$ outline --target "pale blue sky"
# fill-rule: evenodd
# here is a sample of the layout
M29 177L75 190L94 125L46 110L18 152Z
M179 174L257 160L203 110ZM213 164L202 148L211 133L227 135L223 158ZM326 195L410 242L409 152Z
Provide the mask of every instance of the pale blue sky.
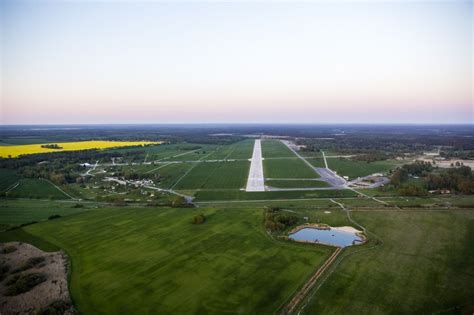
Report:
M325 122L470 123L474 122L473 103L473 2L444 1L440 2L328 2L245 3L241 2L79 2L5 1L1 3L2 67L1 123L124 123L201 122Z

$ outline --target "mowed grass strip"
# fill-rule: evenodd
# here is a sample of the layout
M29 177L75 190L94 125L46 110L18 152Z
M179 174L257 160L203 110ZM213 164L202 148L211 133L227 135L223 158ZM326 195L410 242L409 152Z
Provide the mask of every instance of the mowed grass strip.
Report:
M264 158L279 157L296 157L294 153L285 145L280 141L278 140L264 140L261 142L262 150L262 155Z
M160 175L160 181L156 184L162 188L169 188L180 178L185 175L190 168L194 166L194 163L173 163L165 166L161 165L156 166L155 171L152 171L152 173L156 173ZM158 169L156 168L161 167Z
M276 191L254 192L248 192L237 190L230 190L228 191L199 191L195 193L196 201L221 201L228 200L226 201L235 200L267 200L290 199L326 198L331 198L356 197L358 194L350 190L330 190L308 191Z
M251 314L271 314L279 308L331 253L332 249L320 246L313 246L275 241L267 235L262 226L263 211L254 209L137 209L123 208L92 211L26 227L24 231L64 249L72 260L72 270L70 289L76 306L81 314L145 314L149 313L172 314L219 314L228 313ZM207 219L203 225L192 225L192 218L199 213L204 213Z
M244 187L246 183L250 166L250 162L246 161L234 161L230 162L202 162L194 168L176 185L175 189L188 189L192 190L197 189L239 189Z
M227 158L231 159L250 159L252 156L254 144L254 140L253 139L250 139L242 141L234 145L234 149Z
M277 188L316 188L329 187L331 186L327 183L323 181L307 180L265 180L265 185Z
M400 164L396 161L390 160L370 162L370 163L363 161L354 161L349 159L343 158L328 158L327 161L329 168L337 172L338 175L343 176L347 176L351 179L355 178L369 175L375 173L382 172L386 172Z
M431 211L391 211L375 212L368 210L353 212L353 218L379 236L384 242L383 246L352 255L341 262L333 274L328 278L303 310L303 314L343 314L349 310L355 314L402 314L471 313L474 308L473 294L474 290L474 219L474 212L469 210Z
M264 175L265 178L318 178L319 176L316 172L300 159L263 159Z
M207 160L226 159L250 159L252 155L253 150L254 140L247 139L249 140L244 140L230 145L226 145L217 147L215 151L205 159Z

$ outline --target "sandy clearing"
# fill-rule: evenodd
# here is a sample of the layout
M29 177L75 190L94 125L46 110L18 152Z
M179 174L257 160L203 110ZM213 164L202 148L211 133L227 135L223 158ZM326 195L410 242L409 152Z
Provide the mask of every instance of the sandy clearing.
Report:
M13 252L0 254L0 261L9 265L10 270L5 280L0 283L0 294L1 298L0 309L0 314L35 314L52 303L61 300L71 304L67 283L67 257L64 252L44 252L30 244L15 242L0 244L0 250L7 246L13 246L18 249ZM47 280L37 285L27 292L14 296L4 296L7 288L6 283L15 275L27 274L29 273L41 273L46 275ZM44 257L46 261L34 267L17 273L12 276L11 271L24 265L28 259L35 257ZM68 314L73 312L72 306Z

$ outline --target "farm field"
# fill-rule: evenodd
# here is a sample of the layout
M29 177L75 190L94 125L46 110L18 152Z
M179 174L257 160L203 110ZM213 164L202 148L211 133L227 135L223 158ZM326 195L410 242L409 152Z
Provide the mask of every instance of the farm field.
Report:
M0 204L0 229L9 228L7 227L28 223L34 221L40 221L47 220L49 216L56 215L64 216L81 212L95 208L94 204L83 204L79 207L75 206L77 203L69 202L57 202L45 200L37 201L39 200L3 200Z
M379 314L437 313L443 311L447 313L471 313L474 308L473 296L474 288L474 249L472 245L474 241L474 213L468 210L440 211L427 211L419 210L374 212L369 210L353 212L353 218L380 237L384 244L378 248L353 255L342 261L317 292L317 297L311 299L303 310L303 314L341 314L350 309L352 313Z
M250 164L248 161L234 161L232 162L202 162L197 165L183 178L177 184L174 188L183 190L206 189L239 189L244 187L247 180Z
M327 158L328 167L333 170L337 172L338 175L343 176L347 176L351 179L368 175L379 172L386 172L400 164L396 161L377 161L369 163L362 161L353 161L348 159L342 158ZM312 163L311 159L307 160Z
M0 157L17 157L21 155L33 154L40 153L48 153L66 151L73 151L95 149L103 149L126 146L139 146L151 144L159 144L162 142L134 141L79 141L77 142L63 142L55 143L62 148L58 149L45 148L41 147L41 144L16 145L8 146L0 146Z
M293 158L297 157L295 155L288 147L278 140L263 140L261 144L262 146L262 154L263 158L288 157Z
M267 236L262 227L262 212L254 209L125 209L101 209L25 227L23 232L17 230L15 235L0 232L0 241L16 237L34 244L39 241L63 248L70 255L72 262L70 288L77 310L84 314L105 313L148 313L152 312L167 313L248 313L269 314L275 312L329 255L332 250L328 247L316 247L276 241ZM203 225L190 224L194 215L203 212L208 219Z
M221 159L251 159L254 143L254 139L250 140L245 140L229 145L221 146L216 149L212 154L205 158L205 160Z
M330 190L308 191L276 191L254 192L248 192L237 190L226 190L221 191L199 191L195 193L196 201L202 201L241 200L265 200L288 199L318 198L341 197L355 197L358 195L354 192L349 190Z
M296 158L296 159L263 159L264 174L265 178L279 179L286 178L317 178L320 176L305 163L301 159Z
M267 180L264 185L279 188L313 188L330 187L330 185L326 182L322 181L310 180Z
M0 179L1 177L0 184L0 192L6 191L9 188L16 183L19 179L20 178L14 170L8 169L0 169Z
M24 178L19 181L19 185L12 189L8 191L9 196L13 196L23 198L31 198L68 199L72 199L58 189L52 184L48 181L40 179L34 179Z

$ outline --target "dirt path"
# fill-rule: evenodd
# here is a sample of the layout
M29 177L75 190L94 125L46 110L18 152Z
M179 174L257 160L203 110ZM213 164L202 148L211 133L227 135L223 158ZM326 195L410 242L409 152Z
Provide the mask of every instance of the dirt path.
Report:
M323 274L331 265L342 251L342 248L338 247L332 254L325 262L311 277L301 289L290 301L283 310L281 314L292 314L296 310L298 306L304 299L314 286L318 280Z

